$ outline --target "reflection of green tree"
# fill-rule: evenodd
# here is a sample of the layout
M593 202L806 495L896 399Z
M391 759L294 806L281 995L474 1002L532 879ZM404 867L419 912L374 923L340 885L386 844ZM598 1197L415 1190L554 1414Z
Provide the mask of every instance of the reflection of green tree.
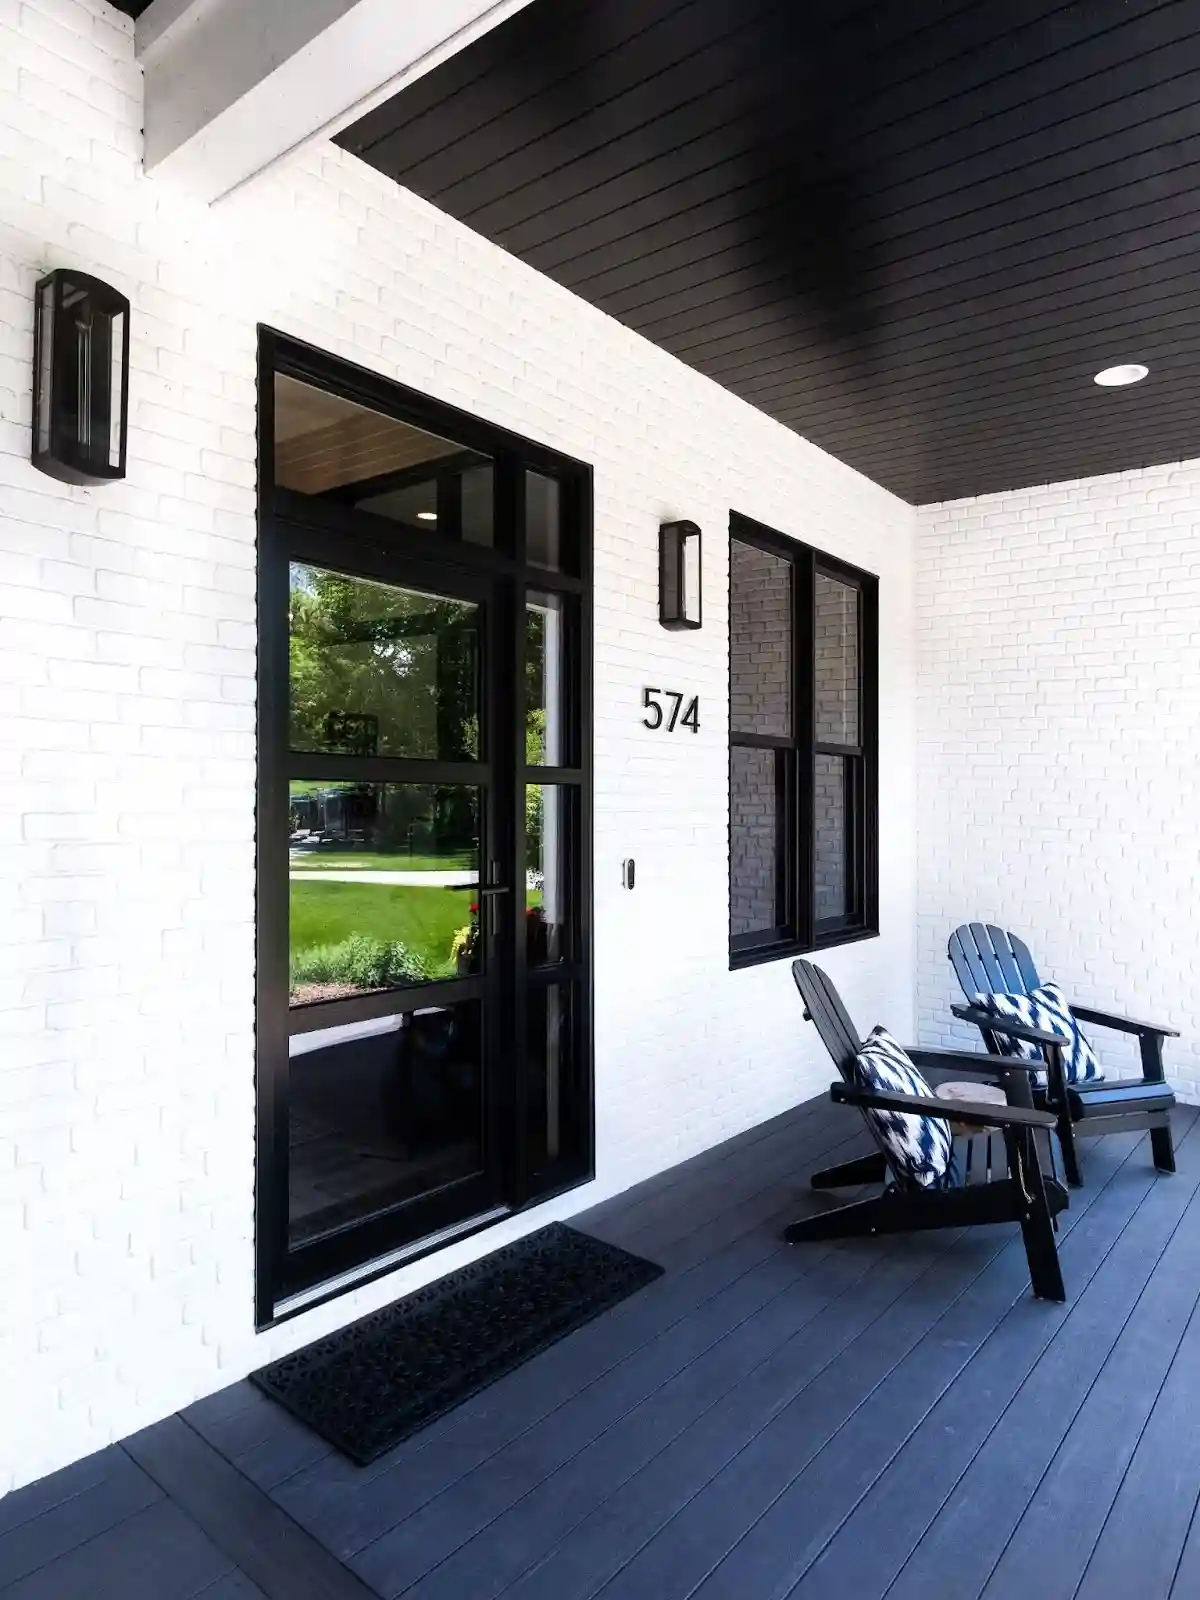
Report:
M525 792L525 821L527 858L530 866L534 864L541 833L542 822L543 789L540 784L527 784ZM540 708L527 709L526 724L526 762L530 765L537 765L544 761L546 712Z
M543 615L531 605L527 608L525 616L525 689L526 761L533 765L544 764L546 744L546 714L543 704L545 692L545 620Z
M545 764L547 753L547 712L543 703L545 696L545 617L531 606L526 611L525 641L525 761L530 767ZM542 825L543 792L541 784L526 784L525 796L526 859L530 868L535 865L539 856Z
M462 785L338 783L304 787L319 808L315 818L302 812L297 785L293 785L293 802L289 817L289 832L315 824L328 834L327 849L349 848L357 860L365 849L386 858L396 854L439 858L456 857L469 866L475 862L479 827L476 788Z
M343 748L329 738L338 718L367 718L378 722L378 753L478 760L480 746L477 698L478 660L478 609L469 603L425 595L300 564L292 566L290 609L290 698L291 746L298 750L336 751ZM377 848L431 850L463 849L478 831L473 792L457 786L431 790L395 785L376 807L367 828ZM526 763L535 767L546 761L547 712L543 706L546 618L532 607L526 611L524 705ZM541 828L542 786L530 784L526 790L525 822L532 861Z
M378 720L378 753L472 759L478 754L476 699L478 641L476 607L460 601L438 599L311 567L293 566L290 605L290 691L292 748L315 750L339 749L329 738L337 718L364 717Z

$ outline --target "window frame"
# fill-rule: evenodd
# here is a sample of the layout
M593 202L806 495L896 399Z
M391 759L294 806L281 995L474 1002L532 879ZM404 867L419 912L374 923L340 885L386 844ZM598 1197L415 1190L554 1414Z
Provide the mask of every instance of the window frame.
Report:
M729 824L729 885L731 896L734 840L733 765L736 748L776 751L777 905L783 916L773 928L729 935L731 970L876 937L879 933L878 890L878 577L734 511L729 522L730 559L728 643ZM791 662L792 724L790 736L738 733L734 727L733 674L733 544L747 545L789 562L791 581ZM855 746L816 739L816 579L820 573L857 591L859 741ZM815 818L816 760L823 754L846 762L847 868L852 911L835 918L818 918L816 911L817 852Z

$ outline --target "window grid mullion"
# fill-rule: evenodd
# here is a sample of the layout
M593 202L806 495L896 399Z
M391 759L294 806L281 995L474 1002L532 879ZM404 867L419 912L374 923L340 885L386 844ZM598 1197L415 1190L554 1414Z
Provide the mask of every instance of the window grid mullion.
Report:
M744 748L771 749L790 751L796 748L796 740L792 737L731 732L730 737L731 744Z
M793 632L794 700L797 711L796 735L797 739L797 840L795 870L796 896L796 940L811 948L815 934L815 743L816 725L815 648L815 562L812 550L798 545L793 561L795 600Z

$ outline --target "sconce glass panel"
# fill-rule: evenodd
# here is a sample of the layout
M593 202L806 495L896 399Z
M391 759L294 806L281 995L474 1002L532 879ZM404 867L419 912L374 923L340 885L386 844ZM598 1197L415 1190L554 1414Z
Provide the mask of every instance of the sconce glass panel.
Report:
M668 629L699 629L702 622L701 530L694 522L681 521L662 524L660 528L660 623Z
M93 484L123 478L126 466L130 307L127 299L110 286L86 274L59 268L40 281L36 290L32 465L63 482Z

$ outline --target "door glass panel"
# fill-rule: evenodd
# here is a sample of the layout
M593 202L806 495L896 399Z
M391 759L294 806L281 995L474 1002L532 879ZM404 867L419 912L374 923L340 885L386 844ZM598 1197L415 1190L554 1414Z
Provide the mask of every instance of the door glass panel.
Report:
M525 680L526 764L556 766L569 764L564 722L566 670L566 633L567 601L561 596L530 591L526 598L526 676Z
M478 1172L482 1169L483 1088L481 1010L479 1002L467 1002L296 1035L291 1041L288 1074L289 1150L289 1242L293 1247Z
M561 487L557 479L528 470L525 474L525 502L526 558L530 564L556 570L564 570L564 549L562 531Z
M733 937L773 930L787 921L781 891L785 830L783 768L785 759L783 752L734 745L730 752L730 930Z
M418 984L478 970L480 958L475 889L479 882L480 790L471 786L292 781L289 800L290 1002L295 1006Z
M526 883L525 904L527 964L537 966L569 959L572 954L572 933L576 890L573 875L573 840L576 827L577 795L572 787L551 784L526 786Z
M290 746L297 751L471 761L479 756L479 682L480 608L473 603L401 588L293 562L290 569Z
M738 733L792 737L792 563L754 546L732 539L730 549L730 661L731 731Z
M528 999L528 1150L531 1172L540 1172L560 1158L574 1153L580 1105L573 1011L574 985L547 984L530 987Z
M846 794L846 757L817 754L815 761L814 812L815 917L817 921L844 917L851 911Z
M816 742L856 746L859 742L858 588L818 571L815 578L815 632Z
M298 380L277 374L274 387L275 431L274 476L278 486L335 506L358 508L420 532L489 546L493 541L491 459L460 444Z

